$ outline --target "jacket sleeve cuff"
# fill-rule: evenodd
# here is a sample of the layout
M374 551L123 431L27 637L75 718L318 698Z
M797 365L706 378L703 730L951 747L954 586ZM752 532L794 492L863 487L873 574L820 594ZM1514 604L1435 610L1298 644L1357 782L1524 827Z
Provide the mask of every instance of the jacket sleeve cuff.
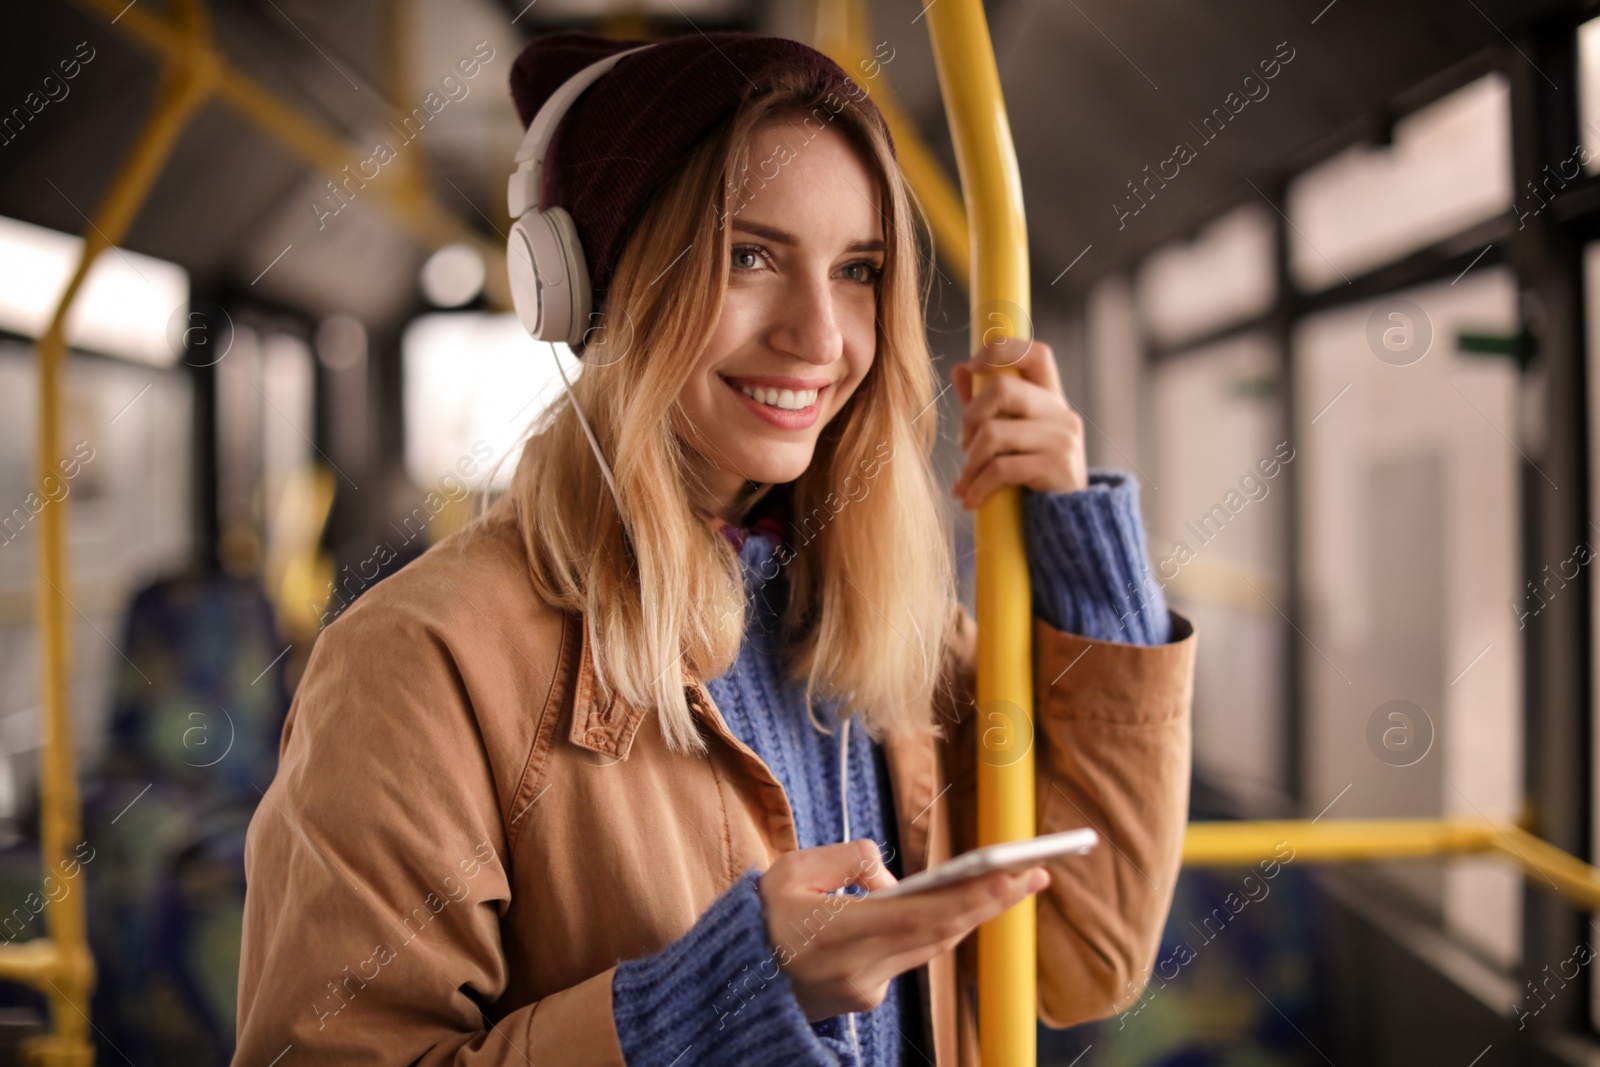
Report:
M839 1061L825 1047L800 1008L786 974L778 967L778 955L767 939L764 911L757 887L758 872L752 869L715 901L685 935L652 956L623 962L616 968L612 993L614 1021L628 1067L667 1067L686 1063L801 1064L836 1067Z
M1163 592L1149 565L1136 481L1121 472L1092 471L1088 488L1070 493L1025 493L1024 498L1024 531L1035 614L1056 630L1098 640L1148 646L1168 643L1171 633Z

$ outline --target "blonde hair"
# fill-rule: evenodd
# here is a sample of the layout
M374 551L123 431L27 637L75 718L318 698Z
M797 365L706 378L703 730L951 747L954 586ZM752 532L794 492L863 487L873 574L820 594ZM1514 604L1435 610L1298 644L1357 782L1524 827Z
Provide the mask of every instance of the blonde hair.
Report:
M911 202L883 131L853 95L791 81L747 98L729 121L703 140L648 206L622 253L574 393L614 471L621 517L570 402L559 402L524 448L511 487L529 552L535 590L553 606L582 614L601 686L636 707L656 708L668 747L685 753L705 750L684 690L681 663L699 678L715 678L733 665L745 630L745 589L736 552L690 505L699 459L693 449L694 428L675 403L719 320L731 248L729 218L762 184L749 159L753 135L764 123L792 117L809 136L831 127L851 142L879 183L886 252L879 285L875 361L856 392L822 433L807 471L790 486L790 535L775 557L788 573L783 627L786 671L813 697L838 702L842 714L859 714L874 738L891 731L933 732L928 709L953 608L952 569L942 496L929 462L937 428L935 381L924 333L918 247Z

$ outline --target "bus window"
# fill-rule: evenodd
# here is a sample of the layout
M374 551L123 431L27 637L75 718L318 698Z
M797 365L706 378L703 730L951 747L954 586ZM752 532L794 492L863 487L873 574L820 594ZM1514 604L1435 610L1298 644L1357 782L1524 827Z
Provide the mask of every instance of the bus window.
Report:
M1149 337L1158 345L1169 346L1186 342L1237 321L1247 321L1268 311L1274 298L1273 255L1273 218L1262 205L1249 202L1209 224L1192 242L1169 245L1149 256L1139 273L1137 283L1140 312Z
M435 487L442 478L460 478L466 466L473 469L468 488L490 488L489 467L495 465L492 487L499 490L509 484L523 436L563 391L549 344L530 344L515 315L462 312L419 316L407 329L402 342L406 436L406 473L420 487ZM570 379L575 380L582 367L564 344L554 346Z
M1358 144L1302 174L1289 185L1291 273L1299 284L1310 291L1325 288L1503 212L1511 202L1509 87L1504 75L1489 74L1402 119L1394 125L1392 146L1376 148Z
M1285 703L1288 694L1283 662L1287 628L1278 610L1287 606L1287 492L1283 490L1285 467L1298 461L1284 430L1276 346L1261 333L1250 333L1158 362L1152 370L1150 419L1155 453L1152 475L1161 488L1146 494L1152 566L1174 605L1191 617L1207 636L1207 656L1197 665L1194 738L1197 777L1264 810L1280 810L1289 792Z
M1333 802L1340 818L1390 816L1486 818L1511 822L1519 812L1522 784L1522 644L1514 604L1520 600L1518 369L1509 358L1472 354L1473 338L1515 336L1518 326L1513 278L1496 268L1309 317L1294 332L1301 544L1304 603L1307 793L1313 807ZM1388 866L1387 876L1445 924L1508 967L1519 955L1521 885L1516 871L1479 861Z

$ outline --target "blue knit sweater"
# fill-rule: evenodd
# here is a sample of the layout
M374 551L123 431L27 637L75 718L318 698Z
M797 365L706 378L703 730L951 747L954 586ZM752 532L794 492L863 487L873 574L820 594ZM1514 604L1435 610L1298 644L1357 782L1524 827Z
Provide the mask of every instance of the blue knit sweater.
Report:
M878 1008L854 1015L854 1039L848 1015L807 1022L769 942L757 882L760 872L753 868L714 902L685 935L656 954L619 964L613 982L613 1011L622 1049L629 1067L687 1067L691 1064L814 1065L821 1067L897 1067L902 1063L933 1062L932 1049L918 1047L924 1040L918 1000L906 974L895 979ZM1025 495L1025 534L1035 613L1055 628L1093 638L1152 646L1169 640L1169 620L1160 588L1149 571L1135 482L1123 475L1096 471L1083 492ZM782 673L778 630L783 604L783 578L764 583L761 574L778 545L760 534L749 534L740 551L750 602L745 640L733 668L708 686L729 728L768 765L790 799L800 849L844 840L837 708L815 709L833 732L817 730L806 714L803 689ZM877 745L859 728L849 733L849 837L871 837L891 856L890 871L900 876L887 770Z

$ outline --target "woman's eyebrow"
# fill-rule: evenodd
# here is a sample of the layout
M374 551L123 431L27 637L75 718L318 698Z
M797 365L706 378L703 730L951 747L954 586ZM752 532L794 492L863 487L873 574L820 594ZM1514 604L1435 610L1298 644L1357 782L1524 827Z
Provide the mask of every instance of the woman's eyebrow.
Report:
M734 222L734 229L761 237L774 243L791 246L797 245L800 241L796 236L776 227L742 220ZM859 239L851 243L846 250L852 252L882 252L887 247L882 239L871 239Z
M846 251L857 252L883 252L886 248L885 242L880 239L875 238L858 240L849 245Z

